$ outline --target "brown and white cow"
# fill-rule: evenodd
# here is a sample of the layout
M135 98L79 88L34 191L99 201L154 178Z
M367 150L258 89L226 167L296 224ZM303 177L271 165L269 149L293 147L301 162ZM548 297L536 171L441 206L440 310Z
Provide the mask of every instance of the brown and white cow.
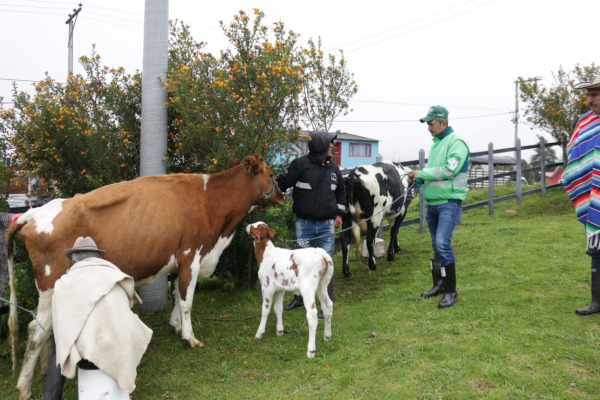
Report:
M109 185L69 199L56 199L39 208L31 209L16 220L7 231L6 240L9 251L9 267L12 304L9 319L13 348L13 368L16 361L15 350L17 332L14 281L13 238L20 228L19 238L25 243L33 266L37 288L40 294L36 320L29 323L27 348L17 387L23 400L31 397L31 382L36 361L52 330L51 299L55 282L66 272L70 262L62 252L72 246L78 236L90 236L105 253L104 257L134 279L138 285L148 283L163 274L177 273L176 292L170 323L193 348L204 345L194 337L191 321L192 302L197 278L210 276L214 271L222 251L230 244L236 227L253 207L283 206L284 198L273 179L273 172L259 154L246 156L240 164L217 174L178 174L142 177L134 180Z

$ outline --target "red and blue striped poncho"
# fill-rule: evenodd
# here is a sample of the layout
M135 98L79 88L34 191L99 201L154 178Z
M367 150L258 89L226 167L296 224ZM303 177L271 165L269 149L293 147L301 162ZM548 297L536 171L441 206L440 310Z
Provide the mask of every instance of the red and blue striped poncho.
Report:
M588 238L600 233L600 117L589 111L581 116L575 128L567 147L568 162L562 176L562 182L567 193L575 207L578 220L585 225Z

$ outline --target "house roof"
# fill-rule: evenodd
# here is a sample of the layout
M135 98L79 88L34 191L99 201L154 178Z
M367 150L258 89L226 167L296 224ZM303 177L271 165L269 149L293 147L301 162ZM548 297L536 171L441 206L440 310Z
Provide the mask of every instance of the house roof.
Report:
M362 136L355 135L346 133L341 133L341 132L337 134L337 139L342 140L356 140L374 142L379 142L379 140Z
M340 140L348 140L350 141L354 140L358 141L379 142L379 140L367 137L352 134L340 132L334 132L337 133L337 139ZM299 133L303 136L305 136L312 132L313 131L304 130ZM333 132L328 132L331 133L335 133Z

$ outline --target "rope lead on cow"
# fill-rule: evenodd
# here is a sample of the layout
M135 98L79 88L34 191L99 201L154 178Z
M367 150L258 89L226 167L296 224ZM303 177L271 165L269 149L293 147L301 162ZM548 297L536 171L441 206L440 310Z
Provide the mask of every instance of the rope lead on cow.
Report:
M14 305L16 308L31 314L36 323L45 333L50 334L39 322L37 319L37 316L34 311L27 309L16 304L11 303L10 301L2 297L0 297L0 301L2 301L10 305Z

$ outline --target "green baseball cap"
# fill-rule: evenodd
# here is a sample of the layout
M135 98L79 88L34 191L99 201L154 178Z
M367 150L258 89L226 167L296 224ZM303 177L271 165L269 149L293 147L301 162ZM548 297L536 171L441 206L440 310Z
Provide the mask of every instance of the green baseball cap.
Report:
M428 111L427 116L421 119L420 118L420 122L428 122L436 118L441 118L448 119L448 115L449 113L447 109L439 105L435 105L437 106L432 106Z

